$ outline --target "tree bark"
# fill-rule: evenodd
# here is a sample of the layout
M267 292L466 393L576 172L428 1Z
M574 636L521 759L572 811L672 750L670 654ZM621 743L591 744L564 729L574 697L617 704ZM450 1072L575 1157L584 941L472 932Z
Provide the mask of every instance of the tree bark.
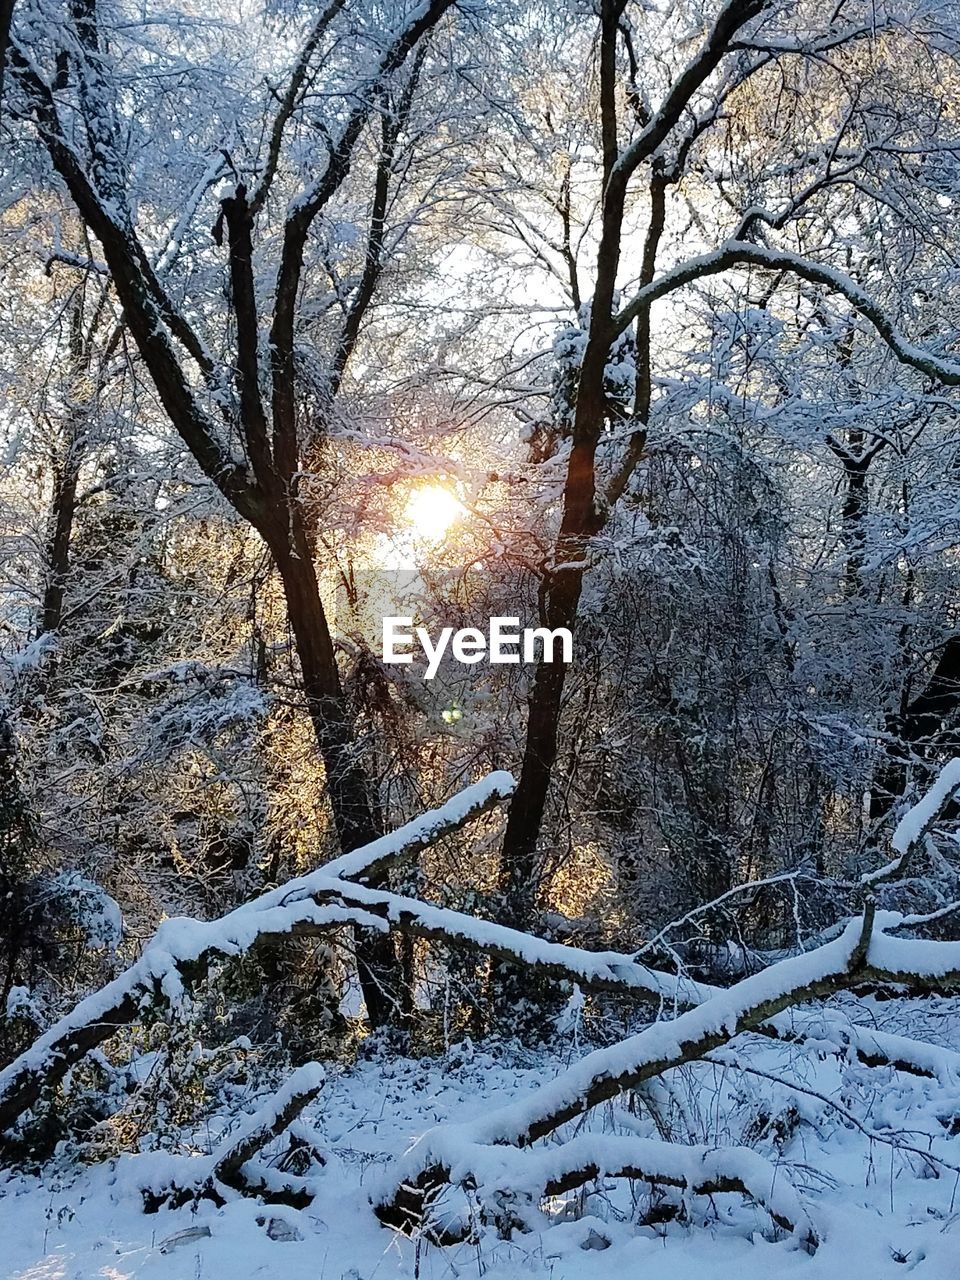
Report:
M304 695L326 774L327 790L340 845L344 854L373 842L383 834L383 826L373 801L361 751L347 708L334 649L305 530L294 512L289 525L280 537L270 542L283 586L288 615L301 668ZM396 974L396 958L390 938L360 930L357 935L357 965L368 1016L373 1026L381 1026L388 1018L395 1003L390 994ZM373 883L383 883L387 874L382 871Z
M532 918L540 885L541 873L537 858L537 846L546 808L552 774L558 752L559 728L567 669L565 663L541 661L537 667L530 697L523 758L518 785L510 807L501 856L501 889L504 894L509 922L522 928ZM547 590L541 622L551 630L560 627L575 628L582 588L583 568L572 567L555 574Z
M39 636L58 631L61 625L66 583L69 571L70 552L78 486L80 453L76 436L71 433L63 459L56 465L47 551L46 579L40 613Z

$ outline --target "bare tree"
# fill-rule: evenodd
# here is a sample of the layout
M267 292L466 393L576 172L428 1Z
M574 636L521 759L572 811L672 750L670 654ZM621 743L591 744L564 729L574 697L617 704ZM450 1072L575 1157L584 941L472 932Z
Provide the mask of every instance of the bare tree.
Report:
M288 131L318 75L328 40L344 3L333 0L314 23L277 98L259 171L252 185L239 176L221 200L218 232L227 253L229 311L221 320L236 335L233 353L214 356L191 315L165 287L162 271L143 243L134 212L138 192L132 190L123 154L124 140L100 9L90 0L74 7L68 20L51 25L51 41L41 52L27 47L13 32L10 61L23 113L27 114L91 236L100 244L128 328L170 420L204 473L231 505L265 539L281 577L302 675L304 694L324 764L334 822L343 850L370 843L382 826L344 694L314 561L315 533L302 496L302 473L314 463L313 442L321 435L385 263L384 224L397 144L415 93L421 52L403 81L404 64L451 7L452 0L435 0L403 17L374 41L372 68L360 67L326 135L326 158L317 177L291 200L278 236L267 230L276 273L272 295L265 301L254 270L257 229L282 165ZM346 301L342 326L315 410L321 420L310 422L298 391L297 332L307 246L311 231L347 179L359 145L374 120L382 120L380 157L374 171L368 238L363 271ZM380 984L365 972L365 993L371 1017L381 1020L390 1004ZM208 171L196 201L232 164L228 157ZM267 342L260 335L265 316L271 320ZM67 100L81 127L67 117ZM50 61L46 71L38 59L42 51ZM375 968L389 960L381 950Z
M733 204L734 220L729 238L700 255L662 267L669 217L668 194L688 173L712 174L711 161L700 159L723 115L753 79L776 67L786 77L786 67L874 38L878 31L898 28L899 16L834 19L802 34L778 30L779 8L762 0L731 0L719 8L692 55L670 79L658 105L649 104L637 87L637 58L628 5L616 0L600 6L597 50L600 215L589 324L578 369L557 538L542 570L541 621L550 628L575 627L584 584L613 511L626 492L645 453L655 370L650 318L653 305L678 290L745 267L761 269L772 293L786 281L797 280L838 296L874 330L901 363L945 385L958 385L960 366L918 345L900 330L893 314L851 276L813 256L774 243L777 231L802 223L823 193L846 186L851 170L868 169L880 155L894 156L898 147L890 135L873 137L865 125L856 145L848 139L858 96L809 173L798 155L789 195L774 212L756 201L738 208L723 176L719 179L721 207ZM540 871L537 849L556 759L567 672L562 664L540 664L532 690L522 767L503 845L503 886L517 921L528 920L539 889ZM646 232L632 299L623 306L618 295L633 183L646 193ZM637 375L633 404L625 410L610 405L609 366L615 346L632 326L635 330ZM864 498L863 480L871 449L862 456L852 443L847 523L851 539ZM600 449L612 420L619 449L612 464ZM898 128L907 129L907 116L900 114ZM851 549L851 566L856 572L856 548ZM736 148L730 163L736 173Z

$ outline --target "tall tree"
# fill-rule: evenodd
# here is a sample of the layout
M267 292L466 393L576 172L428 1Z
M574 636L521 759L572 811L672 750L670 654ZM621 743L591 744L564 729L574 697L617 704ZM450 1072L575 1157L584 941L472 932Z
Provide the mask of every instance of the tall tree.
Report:
M342 848L351 849L375 839L382 827L342 686L314 562L315 534L302 494L302 478L315 459L314 452L384 266L386 206L395 174L395 151L416 87L419 57L403 79L403 66L452 6L452 0L435 0L406 12L392 12L384 29L362 21L352 28L359 55L337 90L328 119L315 119L310 96L332 47L344 36L336 24L346 6L333 0L314 21L280 90L252 181L239 174L221 196L217 233L227 257L226 314L220 317L220 332L233 334L233 350L215 355L199 327L210 298L179 300L163 280L169 261L150 252L136 216L139 200L125 152L130 127L119 104L118 64L110 43L111 23L96 0L80 0L65 17L52 15L42 47L20 38L14 25L10 54L18 110L28 115L92 237L100 244L128 328L169 418L208 479L266 541L282 581L308 708L325 768L332 814ZM343 298L343 322L320 393L308 405L302 396L297 344L307 247L311 233L349 176L360 144L381 120L380 154L373 172L366 254L361 274ZM291 124L303 113L325 142L315 175L289 201L280 229L264 226L265 253L274 260L275 282L267 298L256 269L258 230L285 162ZM205 171L192 198L198 205L214 182L234 170L225 150ZM366 973L365 994L372 1018L382 1019L389 1005L378 978ZM377 965L388 960L380 946Z
M557 537L542 571L541 619L549 628L576 627L584 581L611 516L645 455L657 356L650 316L655 302L723 273L754 270L765 277L771 295L793 280L839 296L876 331L900 361L939 383L958 385L960 366L904 336L880 291L874 296L858 282L872 273L869 259L852 275L837 267L828 228L832 194L857 181L896 190L898 145L919 125L929 153L957 146L930 123L934 114L886 97L913 92L905 80L864 70L856 51L869 44L889 59L901 36L907 46L940 28L926 12L836 13L821 23L819 15L758 0L728 0L702 28L694 54L673 68L656 104L646 98L636 15L624 0L602 0L596 49L597 103L594 121L600 213L587 326L579 352ZM564 665L542 662L532 687L522 769L503 845L503 883L516 920L528 920L539 889L540 861L537 850L556 760L567 673ZM750 97L779 78L797 97L828 53L864 75L852 85L828 73L818 92L838 96L828 117L778 130L785 147L769 159L771 182L747 180L753 172L746 142L757 105ZM689 258L667 232L677 220L667 198L675 191L681 208L691 180L716 194L691 215L689 230L705 251ZM636 384L631 407L610 403L619 344L632 326L636 336ZM645 198L646 233L638 260L626 256L638 192ZM854 486L848 505L848 532L852 540L862 490ZM882 101L892 125L885 131L875 129L872 109ZM613 461L601 445L613 422ZM872 282L884 288L890 283L880 263ZM888 195L898 226L906 212ZM619 288L632 287L634 297L623 305Z

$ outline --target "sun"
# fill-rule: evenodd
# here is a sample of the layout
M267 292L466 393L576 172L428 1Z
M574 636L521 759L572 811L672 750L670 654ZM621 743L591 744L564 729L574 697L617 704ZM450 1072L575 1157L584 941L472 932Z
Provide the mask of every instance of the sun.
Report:
M405 509L405 516L410 525L414 537L420 541L438 542L442 540L450 528L465 512L465 508L451 491L439 484L431 484L417 487L411 495Z

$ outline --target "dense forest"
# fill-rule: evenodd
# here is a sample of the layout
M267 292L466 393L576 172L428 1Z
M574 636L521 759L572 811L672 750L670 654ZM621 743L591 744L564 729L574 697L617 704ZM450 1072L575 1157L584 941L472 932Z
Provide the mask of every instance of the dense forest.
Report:
M960 5L949 0L248 0L0 0L0 1238L0 1277L22 1280L244 1280L280 1267L294 1280L480 1276L599 1280L617 1269L651 1276L956 1277L960 1142Z

